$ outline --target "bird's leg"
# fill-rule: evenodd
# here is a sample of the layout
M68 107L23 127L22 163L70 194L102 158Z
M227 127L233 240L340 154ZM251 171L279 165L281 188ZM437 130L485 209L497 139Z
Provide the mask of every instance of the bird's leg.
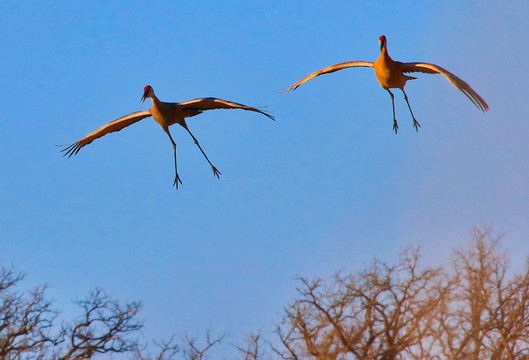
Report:
M195 144L197 145L204 156L208 162L212 169L214 173L214 177L215 176L220 179L220 177L221 173L218 170L211 162L201 147L198 141L191 132L187 126L188 125L184 123L183 127L186 129L193 139Z
M404 95L404 97L406 101L413 119L413 125L417 132L418 132L418 128L421 127L421 126L415 118L408 100L407 94L405 92L403 88L401 89Z
M175 177L173 185L174 186L178 189L178 185L179 183L182 184L182 181L181 181L177 171L177 163L176 148L176 144L173 139L170 133L168 128L167 128L165 129L164 129L168 135L172 143L174 154L174 159L175 173Z
M388 89L386 89L390 95L392 100L393 119L393 129L397 134L398 129L398 125L396 120L395 113L394 96L392 92Z
M175 178L173 184L176 188L177 189L178 189L178 185L179 183L182 184L182 182L177 172L177 168L176 153L176 146L173 142L174 157L175 171Z

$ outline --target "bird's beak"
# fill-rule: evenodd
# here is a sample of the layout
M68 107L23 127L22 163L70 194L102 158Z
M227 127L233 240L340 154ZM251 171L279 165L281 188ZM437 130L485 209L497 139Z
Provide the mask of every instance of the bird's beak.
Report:
M143 103L144 103L144 102L147 97L147 91L145 91L140 101Z

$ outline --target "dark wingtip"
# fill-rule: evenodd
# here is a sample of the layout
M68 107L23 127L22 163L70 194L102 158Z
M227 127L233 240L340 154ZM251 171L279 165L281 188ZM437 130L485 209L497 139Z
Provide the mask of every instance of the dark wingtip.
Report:
M482 99L481 100L483 101L479 102L481 106L481 110L484 112L487 112L489 109L489 107L487 103Z
M268 113L261 110L259 112L264 115L271 119L271 120L275 121L275 117L272 115Z
M75 142L75 143L64 145L55 145L58 146L65 146L65 148L61 150L60 151L60 152L64 152L63 157L68 157L69 159L72 155L76 155L79 152L82 147L80 143L79 142Z
M257 106L259 107L250 108L250 110L258 112L266 116L274 121L275 121L275 117L267 112L262 110L268 106Z
M260 110L258 111L272 120L275 121L275 117L272 115L262 110Z

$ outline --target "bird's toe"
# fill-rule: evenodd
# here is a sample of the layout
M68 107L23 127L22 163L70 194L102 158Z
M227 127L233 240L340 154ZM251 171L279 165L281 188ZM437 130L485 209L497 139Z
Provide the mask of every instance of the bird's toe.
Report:
M181 185L182 183L182 181L181 181L179 176L177 175L176 175L173 183L173 187L174 185L177 190L180 182Z
M414 122L413 125L417 132L418 132L418 128L421 127L421 126L418 121L417 122L414 118Z
M219 180L220 178L221 172L216 168L213 166L212 165L212 169L214 173L214 176L218 178Z
M397 135L398 129L398 125L396 121L394 121L393 125L393 129Z

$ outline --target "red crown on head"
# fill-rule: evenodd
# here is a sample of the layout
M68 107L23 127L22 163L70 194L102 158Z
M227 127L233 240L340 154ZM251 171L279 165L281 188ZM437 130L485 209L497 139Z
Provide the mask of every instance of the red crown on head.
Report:
M381 35L379 38L380 43L381 42L385 40L386 40L386 39L385 35Z
M146 91L152 87L150 85L146 85L144 88L144 91Z

